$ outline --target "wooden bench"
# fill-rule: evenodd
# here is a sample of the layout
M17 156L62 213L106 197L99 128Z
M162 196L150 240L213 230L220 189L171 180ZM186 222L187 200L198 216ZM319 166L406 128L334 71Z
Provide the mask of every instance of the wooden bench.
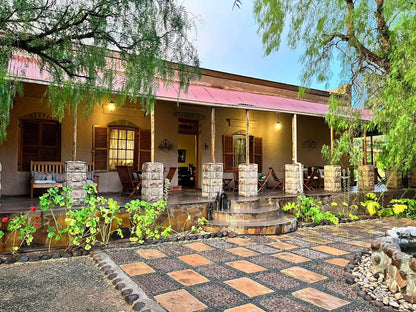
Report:
M62 188L64 179L63 175L65 166L64 167L64 162L35 161L34 161L31 161L30 168L31 172L30 179L30 196L33 200L33 192L34 188L48 188L55 187ZM99 176L93 176L95 182L90 184L96 185L97 190L97 194L99 187ZM88 163L88 172L94 172L94 167L92 163ZM58 174L62 175L61 179L56 180L56 175Z

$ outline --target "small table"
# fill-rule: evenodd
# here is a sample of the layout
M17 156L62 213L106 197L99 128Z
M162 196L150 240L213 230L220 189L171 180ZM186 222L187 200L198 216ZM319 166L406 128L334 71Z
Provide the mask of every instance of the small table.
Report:
M232 188L229 186L230 182L234 179L230 178L223 178L223 189L226 190L226 189L229 190Z

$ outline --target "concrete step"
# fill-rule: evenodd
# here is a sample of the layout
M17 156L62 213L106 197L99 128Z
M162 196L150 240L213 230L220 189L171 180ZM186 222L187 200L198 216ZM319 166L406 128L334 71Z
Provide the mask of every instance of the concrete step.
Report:
M227 211L213 211L213 219L217 221L235 222L250 221L255 221L270 220L279 217L281 210L279 207L274 207L268 206L254 209L247 209L236 211L231 210Z
M246 221L232 222L212 220L204 227L205 231L218 233L220 231L232 231L238 234L281 234L291 232L297 230L297 220L294 216L286 214L280 214L277 218L267 220L255 221Z

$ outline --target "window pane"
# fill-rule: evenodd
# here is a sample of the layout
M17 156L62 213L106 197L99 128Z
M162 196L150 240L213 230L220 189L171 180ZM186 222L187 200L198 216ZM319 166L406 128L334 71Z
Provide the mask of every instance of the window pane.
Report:
M125 150L126 149L126 145L127 145L125 140L119 140L118 144L119 142L119 144L118 148L121 149Z
M109 167L115 169L115 165L126 165L133 166L134 164L135 141L136 131L123 129L112 129L111 133L110 142L110 153L109 157L111 162Z
M114 139L118 137L118 130L116 129L112 129L110 133L110 138Z
M133 131L127 131L127 138L128 140L132 140L134 141L135 132Z
M121 139L125 140L126 138L126 130L119 130L119 134L118 138Z
M127 141L127 149L130 150L134 150L134 141Z

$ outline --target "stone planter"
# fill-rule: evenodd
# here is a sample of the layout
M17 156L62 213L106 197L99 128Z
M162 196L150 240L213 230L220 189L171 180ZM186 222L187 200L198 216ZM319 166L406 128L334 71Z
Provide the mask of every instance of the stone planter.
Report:
M301 193L303 186L303 171L304 167L303 164L286 164L285 167L285 192L289 194L297 194Z
M342 188L341 177L341 166L339 165L327 165L325 166L324 167L324 190L327 192L341 192Z
M398 189L402 187L402 181L401 177L397 172L397 170L387 170L387 181L386 185L388 189Z
M202 165L202 197L207 198L215 198L218 193L222 193L223 177L223 163L207 163Z
M358 166L358 190L361 191L366 192L370 192L374 191L375 185L374 177L375 173L375 169L373 165L360 165L362 166Z
M256 164L240 164L239 167L239 195L242 196L257 196L258 174L258 165Z

